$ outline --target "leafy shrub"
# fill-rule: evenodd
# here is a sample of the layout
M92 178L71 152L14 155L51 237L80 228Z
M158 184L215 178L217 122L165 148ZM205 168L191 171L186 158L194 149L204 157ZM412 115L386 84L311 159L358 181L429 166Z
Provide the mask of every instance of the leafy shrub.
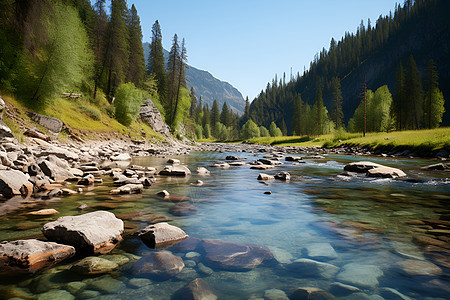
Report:
M143 95L142 91L135 87L133 83L128 83L122 84L117 88L115 95L114 105L115 109L115 116L118 121L122 124L128 126L136 119L139 113L140 108L143 102Z

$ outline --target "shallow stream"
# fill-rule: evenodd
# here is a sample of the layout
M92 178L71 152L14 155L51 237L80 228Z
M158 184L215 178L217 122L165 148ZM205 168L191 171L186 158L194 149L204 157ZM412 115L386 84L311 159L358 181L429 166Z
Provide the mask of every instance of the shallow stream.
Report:
M170 224L180 227L191 237L202 239L217 239L228 242L265 246L271 250L276 259L247 271L228 271L209 265L202 253L183 248L183 244L164 250L154 250L147 247L139 238L125 234L124 239L109 255L122 255L130 260L117 271L108 275L81 277L69 271L74 259L30 277L5 279L0 282L0 298L5 298L74 299L170 299L181 288L196 278L201 278L208 283L219 299L281 299L300 287L317 287L340 299L401 299L406 296L415 299L448 299L450 291L449 253L436 252L414 242L413 236L426 235L449 243L448 227L438 236L428 234L433 228L428 224L418 226L417 220L435 220L450 221L450 183L445 178L449 174L419 170L421 166L433 163L427 160L355 157L351 156L328 156L324 159L305 159L306 163L287 162L271 170L262 171L250 169L249 165L222 169L209 167L212 163L224 160L227 155L241 156L243 161L250 162L262 157L264 153L233 153L199 152L178 158L191 169L192 175L186 178L158 177L157 182L140 195L114 196L108 194L113 187L112 179L104 177L104 183L89 189L82 194L28 204L25 208L1 216L0 240L27 238L40 234L42 225L64 215L74 215L97 210L109 210L125 221L126 233L132 233L147 226L151 220L162 215L171 218ZM131 271L135 260L153 251L168 251L183 258L186 267L177 276L164 280L134 276ZM340 176L346 163L358 160L367 160L402 169L408 176L408 180L372 179L362 176L350 177ZM194 215L174 216L168 212L174 203L155 197L156 193L164 189L173 194L188 196L197 210ZM416 275L407 274L398 267L399 261L430 261L443 271ZM336 266L335 271L323 272L294 267L293 261L304 258ZM259 182L256 178L260 172L272 174L285 170L291 174L290 182L277 181ZM167 159L147 157L133 159L132 164L155 167L163 166ZM43 208L55 208L60 214L48 217L31 217L26 213ZM210 176L199 176L195 171L198 167L205 167L211 171ZM353 286L359 291L349 292L348 288L339 288L337 282ZM82 213L75 209L83 202L90 208ZM205 182L203 186L190 185L199 179Z

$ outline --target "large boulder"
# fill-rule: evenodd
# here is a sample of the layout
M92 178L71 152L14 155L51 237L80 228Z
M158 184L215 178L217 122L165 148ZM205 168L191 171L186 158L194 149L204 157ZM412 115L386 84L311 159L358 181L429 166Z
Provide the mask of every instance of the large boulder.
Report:
M75 248L71 246L50 242L45 242L34 239L28 240L18 240L10 242L4 242L0 243L0 274L21 273L33 273L42 268L54 265L75 255Z
M0 120L0 138L4 138L5 137L10 138L14 138L14 135L13 135L11 130L4 122Z
M74 176L68 169L60 167L55 163L51 162L48 160L44 160L39 163L39 166L43 173L54 180L58 181L62 181L66 179L74 177Z
M150 225L138 232L137 235L143 240L145 244L152 248L165 248L176 243L188 238L189 236L181 229L175 226L171 225L167 223L158 223L153 225Z
M60 120L56 118L51 117L38 114L37 113L29 112L28 114L31 119L43 127L55 133L59 133L62 130L63 126L63 122Z
M144 103L141 107L139 112L140 116L144 121L150 125L155 132L160 133L167 137L168 136L170 135L170 128L164 121L159 111L150 99L146 99L145 98Z
M159 175L174 176L184 176L191 175L191 171L185 166L181 165L168 165L170 166L165 166L164 169L159 172Z
M53 155L59 158L66 160L78 160L79 158L78 154L63 148L54 146L44 148L40 153L39 156L46 156Z
M384 166L382 165L367 161L361 161L357 162L354 162L347 164L344 168L345 171L360 173L366 173L370 170L376 168Z
M247 271L255 268L265 262L273 259L273 255L269 249L265 247L256 245L250 245L240 244L210 239L206 239L202 241L201 245L205 253L205 259L208 264L215 268L234 271Z
M0 193L7 197L11 197L14 195L21 195L20 190L24 184L25 185L29 184L28 177L23 173L19 171L15 170L0 170Z
M80 252L89 254L98 253L106 253L112 250L122 239L121 235L124 230L124 224L122 220L116 218L114 214L106 211L97 211L77 216L67 216L58 218L56 221L48 223L43 226L42 231L48 240L62 243L74 246Z
M394 178L402 177L406 177L406 174L402 170L367 161L361 161L359 162L354 162L349 164L344 167L344 171L354 172L359 173L366 173L370 177Z
M176 292L173 298L184 300L216 300L218 296L216 296L207 282L200 278L197 278L191 282L187 285L180 289Z
M149 277L156 280L166 280L176 275L181 272L185 265L184 264L182 258L179 257L167 252L153 252L146 256L145 256L134 263L133 268L133 272L135 275Z

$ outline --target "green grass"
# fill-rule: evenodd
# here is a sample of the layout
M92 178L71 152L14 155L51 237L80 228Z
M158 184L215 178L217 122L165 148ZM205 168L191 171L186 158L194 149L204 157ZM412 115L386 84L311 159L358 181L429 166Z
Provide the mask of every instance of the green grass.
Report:
M249 142L253 144L266 144L282 146L288 146L309 147L313 146L326 147L355 146L368 147L374 149L379 147L388 148L407 148L423 150L436 150L444 148L450 148L450 127L444 127L435 129L410 131L398 131L387 133L368 133L365 138L360 134L341 132L334 134L320 136L313 138L305 136L262 137L250 139Z

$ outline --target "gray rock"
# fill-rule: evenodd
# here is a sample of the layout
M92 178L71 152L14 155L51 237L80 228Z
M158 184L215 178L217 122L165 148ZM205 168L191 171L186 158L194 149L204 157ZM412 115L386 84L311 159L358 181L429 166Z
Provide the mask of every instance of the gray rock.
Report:
M421 169L428 170L445 170L449 169L448 165L443 163L437 163L439 164L434 164L422 167L421 168Z
M83 177L83 178L79 180L77 184L80 185L86 185L84 186L93 185L95 182L95 177L91 174L89 174Z
M177 165L181 164L180 160L171 158L169 158L167 162L168 163L170 164Z
M14 138L14 134L13 136L11 129L1 120L0 121L0 138L4 138L5 137L10 138Z
M140 116L144 121L150 125L155 132L160 133L167 137L170 136L170 127L164 122L162 117L159 111L150 99L146 99L145 98L144 103L141 107L139 112Z
M123 154L118 154L111 157L109 158L113 161L128 161L132 159L133 158L129 155L131 154L125 153L121 153Z
M274 178L278 180L286 181L290 181L290 174L288 172L282 171L284 172L280 172L274 175Z
M133 274L140 276L147 276L152 279L159 280L166 280L180 273L184 267L183 260L179 257L167 252L153 252L146 256L145 256L134 263L133 268Z
M165 166L164 169L159 172L159 175L174 176L184 176L191 175L191 171L185 166L181 165L172 165L170 166Z
M210 275L214 273L214 271L210 268L206 266L202 263L198 263L197 267L199 272L205 275Z
M144 186L141 184L127 184L116 188L118 189L111 190L110 194L139 194L143 192Z
M200 175L210 175L210 171L203 167L198 167L197 169L197 173Z
M109 276L105 276L105 277L96 278L89 282L88 287L90 289L96 290L102 292L102 293L111 294L116 293L126 288L125 284L122 282Z
M343 267L336 277L339 281L360 287L365 288L375 288L379 283L378 278L383 275L383 271L378 267L374 265L364 265L356 263L350 263L343 266Z
M306 250L307 256L314 259L321 260L329 260L337 258L338 256L331 244L327 243L315 243L305 246Z
M298 274L308 277L319 277L327 279L332 279L339 270L339 268L331 264L316 261L309 259L301 258L303 259L298 259L291 263L286 266L287 269Z
M58 218L56 221L45 224L42 229L43 234L51 241L59 242L73 246L83 253L106 253L112 250L118 242L122 239L121 235L124 230L124 225L122 220L116 218L114 214L106 211L98 211L77 216L67 216Z
M152 248L165 248L183 240L189 237L183 230L175 226L171 225L167 223L156 223L158 224L150 225L138 232L137 234L143 241L147 245Z
M191 282L187 285L179 290L175 293L174 298L178 299L189 300L216 300L218 296L216 296L207 282L200 278L196 278Z
M60 133L63 127L63 122L60 120L56 118L51 117L38 114L37 113L29 112L28 114L31 119L43 127L55 133Z
M175 216L185 216L195 214L197 210L197 207L192 204L188 202L180 202L170 208L169 213L170 213Z
M366 173L370 170L376 168L384 166L382 165L367 161L361 161L359 162L353 162L348 164L344 167L344 171L354 172L359 173Z
M409 259L398 262L394 265L394 269L405 275L410 276L438 276L442 274L442 269L430 262L422 260Z
M45 156L54 155L59 158L61 158L67 160L78 160L79 158L78 154L60 147L55 146L46 147L46 148L40 152L39 156Z
M68 178L72 178L73 174L67 169L60 167L54 163L51 162L47 160L44 160L39 163L39 166L43 173L47 176L53 179L53 180L62 181Z
M260 173L258 176L257 180L265 180L263 181L270 180L275 180L275 177L274 176L263 173Z
M284 164L280 161L276 159L267 159L261 158L263 159L259 159L258 162L262 163L264 165L273 165L271 166L280 165Z
M87 285L86 283L79 281L72 281L74 282L70 282L65 285L66 290L67 290L72 294L76 294L85 289Z
M73 265L70 270L83 275L94 275L110 273L119 267L118 264L109 260L98 257L86 257Z
M370 170L367 172L367 176L372 177L390 178L394 178L405 177L407 176L402 170L395 168L388 167L384 166L380 167L378 167Z
M28 240L19 240L8 242L0 242L0 274L3 273L7 274L12 273L33 273L42 268L54 265L75 255L75 247L50 242L45 242L34 239L30 239Z
M0 170L0 193L7 197L11 197L14 195L21 195L20 190L23 185L29 184L28 177L23 173L19 171L15 170Z

